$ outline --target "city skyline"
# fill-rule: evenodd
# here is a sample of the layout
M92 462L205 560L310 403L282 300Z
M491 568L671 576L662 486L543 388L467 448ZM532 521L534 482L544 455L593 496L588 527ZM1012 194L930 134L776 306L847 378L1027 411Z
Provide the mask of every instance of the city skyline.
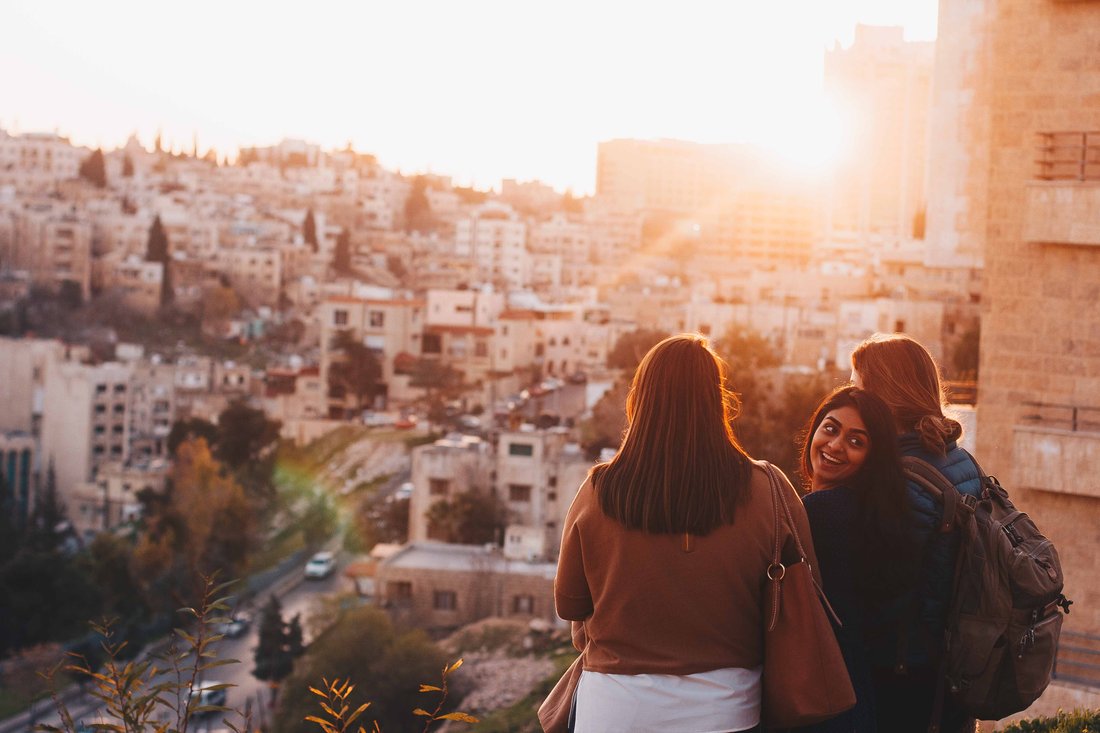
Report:
M6 7L0 36L0 66L12 70L0 80L0 126L11 132L56 131L85 146L114 148L135 132L148 148L159 130L167 143L188 151L196 135L199 147L235 157L238 147L273 144L284 138L302 138L331 149L350 144L395 169L451 175L458 184L498 188L502 178L535 179L581 194L593 192L597 141L618 138L673 138L705 143L752 142L810 164L822 162L843 143L843 110L830 110L821 90L823 54L836 43L849 46L856 23L904 26L907 40L930 40L935 37L936 3L873 3L854 0L821 8L803 1L782 8L689 3L667 17L657 5L555 5L553 17L541 5L521 7L498 3L455 6L424 2L352 8L330 3L305 19L292 8L247 6L189 8L186 15L169 8L114 2L109 13L80 5L15 3ZM66 21L57 21L59 5L64 5Z

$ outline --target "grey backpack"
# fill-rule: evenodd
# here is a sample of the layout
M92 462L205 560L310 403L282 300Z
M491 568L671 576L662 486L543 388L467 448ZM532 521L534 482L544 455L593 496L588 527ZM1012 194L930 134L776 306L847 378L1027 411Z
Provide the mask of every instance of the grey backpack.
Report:
M962 495L938 469L918 458L906 455L902 460L907 477L932 495L945 508L940 532L956 532L960 538L953 591L945 627L943 668L944 691L964 713L981 720L996 720L1025 709L1045 690L1051 679L1063 616L1071 603L1063 594L1063 574L1057 551L1028 515L1016 509L998 480L978 468L982 484L980 497Z

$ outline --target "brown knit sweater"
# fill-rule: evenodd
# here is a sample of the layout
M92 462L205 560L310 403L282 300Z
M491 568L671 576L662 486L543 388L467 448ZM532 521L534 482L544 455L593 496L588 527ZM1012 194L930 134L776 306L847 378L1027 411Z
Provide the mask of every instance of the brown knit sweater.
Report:
M583 483L567 515L555 583L555 599L558 615L565 620L582 621L589 643L584 669L617 674L657 673L682 675L729 667L753 668L761 664L765 573L772 558L774 538L774 508L769 482L762 466L753 467L748 499L736 509L734 521L702 537L633 531L603 514L590 481ZM809 524L797 493L783 477L800 535L816 574Z

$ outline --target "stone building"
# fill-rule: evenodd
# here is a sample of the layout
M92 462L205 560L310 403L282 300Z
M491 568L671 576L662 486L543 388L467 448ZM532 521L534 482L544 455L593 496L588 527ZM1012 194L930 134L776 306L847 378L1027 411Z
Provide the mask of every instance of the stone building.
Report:
M1059 707L1100 707L1100 678L1094 661L1100 642L1100 480L1100 218L1100 132L1096 132L1100 98L1100 3L1045 0L942 0L940 18L941 43L960 44L959 33L978 32L977 37L964 39L971 50L970 64L956 70L968 97L985 102L988 119L961 127L976 151L989 149L987 171L975 177L965 166L958 173L978 187L972 209L956 213L960 242L981 240L985 259L979 385L977 452L985 468L1002 479L1020 508L1032 515L1058 548L1066 572L1067 594L1076 602L1064 625L1055 683L1027 714L1050 714Z
M487 617L557 620L553 599L553 586L556 564L547 562L535 563L509 560L502 555L499 548L417 541L408 545L378 566L376 575L377 601L388 610L398 622L435 631L451 630Z

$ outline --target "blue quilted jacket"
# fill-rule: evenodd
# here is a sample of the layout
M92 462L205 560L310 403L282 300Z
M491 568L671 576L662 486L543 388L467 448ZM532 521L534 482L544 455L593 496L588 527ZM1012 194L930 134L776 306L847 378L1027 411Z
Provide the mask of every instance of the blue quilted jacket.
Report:
M912 517L913 546L924 549L916 586L911 592L885 603L876 614L876 637L872 643L872 659L875 666L892 667L898 662L899 649L903 650L903 661L910 667L920 667L937 661L942 645L942 638L950 599L958 542L954 533L941 534L938 530L942 520L942 505L915 483L908 482L907 491ZM899 435L899 446L902 454L919 457L939 469L961 493L978 496L981 489L980 475L976 465L967 453L952 442L943 457L924 450L915 432ZM905 640L899 646L899 637Z

